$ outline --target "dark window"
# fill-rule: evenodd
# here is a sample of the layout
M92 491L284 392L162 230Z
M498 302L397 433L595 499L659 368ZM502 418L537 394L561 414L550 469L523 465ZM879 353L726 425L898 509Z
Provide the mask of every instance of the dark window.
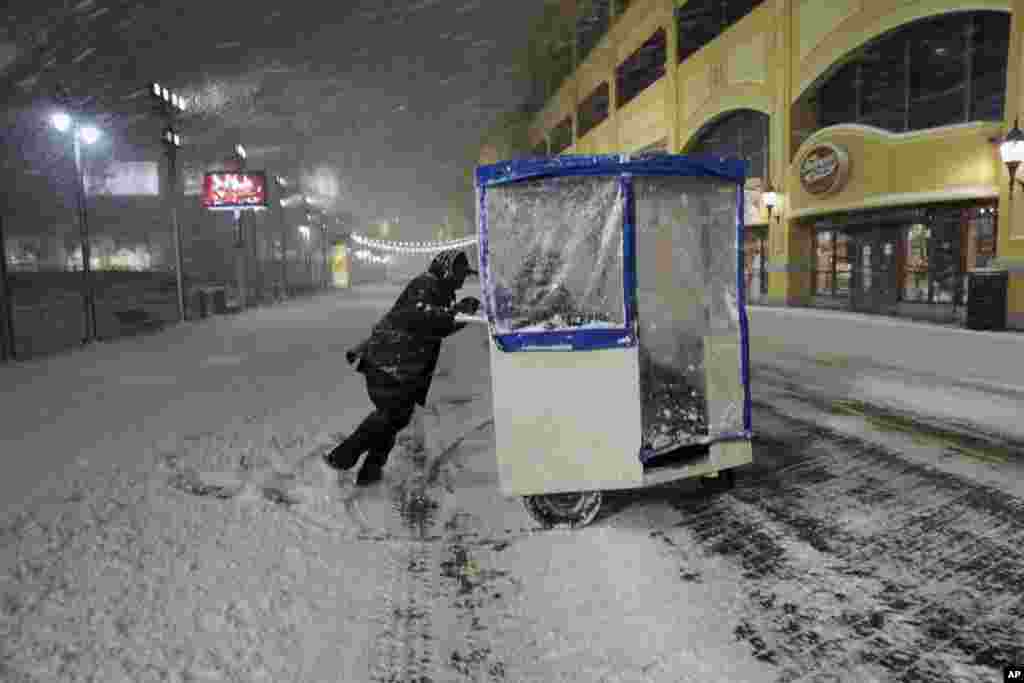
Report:
M1007 79L1007 63L1008 59L1010 22L1007 14L995 12L976 13L972 28L974 32L971 42L971 120L1002 120L1004 116L1004 108Z
M591 0L584 4L576 26L577 42L577 58L579 63L583 62L607 31L610 23L610 0Z
M860 109L858 120L862 123L889 130L902 130L905 125L905 96L907 84L906 75L907 58L905 41L894 41L882 43L865 50L857 61L859 66L859 82L854 84L860 94Z
M1009 40L1009 13L983 11L954 13L914 22L873 41L855 52L817 88L815 96L821 127L843 123L861 123L897 132L923 129L976 120L1002 120L1004 113Z
M617 86L617 106L622 107L665 74L666 64L666 34L664 29L660 29L616 69Z
M703 154L724 157L735 157L747 160L750 165L748 173L750 177L766 178L768 167L769 129L770 116L754 110L743 109L731 112L721 117L703 130L689 147L688 154Z
M578 135L582 137L608 117L610 101L609 86L605 81L593 91L581 104L578 111Z
M679 48L678 61L681 62L743 18L764 1L762 0L690 0L675 11L679 35Z
M917 130L967 121L966 100L967 77L966 70L966 31L970 26L970 18L953 15L947 15L910 28L906 33L911 53L910 61L912 69L910 80L909 106L909 130Z
M566 117L550 132L550 140L551 154L556 155L560 154L566 149L571 146L573 142L572 135L572 123L571 118Z
M821 128L846 122L858 121L859 116L857 91L859 87L858 82L858 76L859 64L852 63L839 68L830 79L825 82L819 91L818 102L819 121Z

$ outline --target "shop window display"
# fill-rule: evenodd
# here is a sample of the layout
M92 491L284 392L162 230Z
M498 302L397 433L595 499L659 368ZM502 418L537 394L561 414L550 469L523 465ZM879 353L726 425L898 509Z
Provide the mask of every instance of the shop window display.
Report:
M903 246L906 257L904 271L903 300L910 302L928 302L928 239L930 235L929 229L924 224L915 224L906 229Z
M849 294L851 276L848 249L848 237L845 233L829 230L818 232L816 236L815 255L816 268L815 289L815 294L821 296L843 296Z
M751 231L747 234L744 244L744 269L746 298L748 302L760 302L768 293L767 268L767 239L763 234Z

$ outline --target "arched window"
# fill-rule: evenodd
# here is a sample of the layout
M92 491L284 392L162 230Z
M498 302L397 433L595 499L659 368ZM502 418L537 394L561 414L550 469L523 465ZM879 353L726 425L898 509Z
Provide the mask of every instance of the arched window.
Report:
M808 95L816 109L818 127L847 123L861 123L896 132L902 132L981 120L1001 121L1004 115L1010 24L1010 14L998 10L950 13L909 23L875 39L848 55L840 66Z
M767 114L751 109L738 109L730 112L720 117L700 132L687 149L688 154L703 154L724 157L736 157L747 160L750 165L748 173L749 177L763 179L768 177L769 124L770 118Z

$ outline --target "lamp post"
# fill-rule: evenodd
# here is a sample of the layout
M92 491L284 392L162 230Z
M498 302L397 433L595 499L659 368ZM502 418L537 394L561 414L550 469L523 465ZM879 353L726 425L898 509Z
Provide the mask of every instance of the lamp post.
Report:
M303 239L303 246L304 258L310 285L312 286L313 282L312 275L312 269L311 256L309 250L309 245L311 238L311 230L309 226L305 225L299 225L298 230Z
M186 320L184 285L183 249L180 227L177 214L179 199L179 181L177 167L177 151L181 145L181 138L175 129L176 117L187 110L187 100L157 83L152 83L150 87L150 95L155 100L166 125L161 137L161 141L166 153L168 172L168 192L167 201L169 205L175 252L177 303L180 322Z
M12 297L10 291L7 270L7 256L3 220L3 214L0 214L0 309L3 315L3 328L0 332L0 339L2 348L0 356L4 361L16 359L16 347L13 323Z
M329 285L329 268L328 245L328 229L326 221L321 217L322 244L323 256L323 264L322 277L323 289L328 289Z
M248 306L248 275L247 252L245 246L245 239L243 217L243 211L236 209L234 213L235 224L236 280L239 296L239 303L242 310ZM244 146L236 143L234 156L230 159L240 172L244 172L247 154Z
M91 278L91 254L87 215L87 206L84 173L82 159L81 142L91 146L100 138L100 131L92 125L82 125L76 118L60 110L51 117L51 123L60 133L71 132L76 173L76 192L82 256L82 281L84 328L83 344L89 343L97 339L97 330L95 300Z
M283 196L279 196L274 203L275 209L278 215L279 224L281 229L281 288L283 297L287 297L288 288L287 275L287 242L288 230L286 225L284 208L285 200ZM285 189L288 185L288 180L284 177L279 175L275 177L275 183L279 190L279 195L283 195Z

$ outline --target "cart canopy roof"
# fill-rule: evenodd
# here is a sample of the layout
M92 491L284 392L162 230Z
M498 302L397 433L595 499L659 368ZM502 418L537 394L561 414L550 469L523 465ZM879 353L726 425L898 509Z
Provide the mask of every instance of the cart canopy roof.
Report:
M548 158L535 158L506 161L477 167L476 181L479 186L490 186L550 176L594 176L627 174L641 176L665 175L713 177L738 183L745 182L748 164L745 160L707 156L659 155L638 156L620 155L605 155L587 156L568 155Z

